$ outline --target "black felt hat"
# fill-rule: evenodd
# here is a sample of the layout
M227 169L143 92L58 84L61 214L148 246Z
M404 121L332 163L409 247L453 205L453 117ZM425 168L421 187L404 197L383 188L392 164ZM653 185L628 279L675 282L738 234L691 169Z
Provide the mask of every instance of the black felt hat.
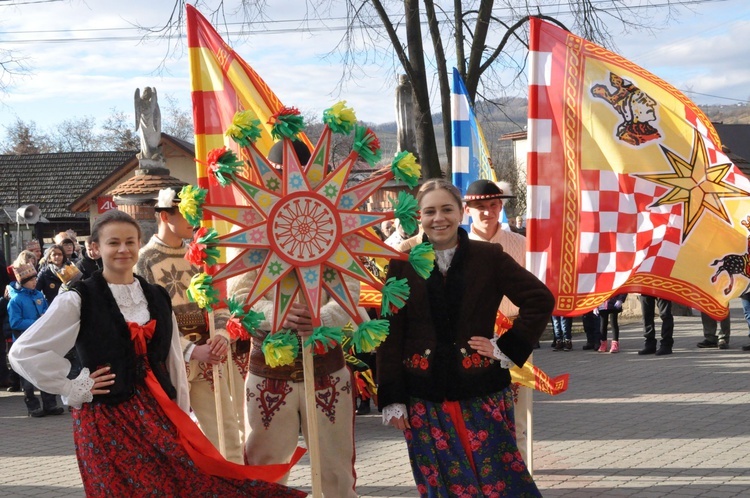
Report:
M463 199L464 202L493 199L497 199L516 198L510 191L510 187L507 183L503 182L503 189L496 183L489 180L477 180L470 184Z
M292 144L300 164L305 166L311 157L311 152L305 143L298 139L295 139ZM268 160L273 163L280 165L283 163L283 141L278 141L271 148L268 155Z

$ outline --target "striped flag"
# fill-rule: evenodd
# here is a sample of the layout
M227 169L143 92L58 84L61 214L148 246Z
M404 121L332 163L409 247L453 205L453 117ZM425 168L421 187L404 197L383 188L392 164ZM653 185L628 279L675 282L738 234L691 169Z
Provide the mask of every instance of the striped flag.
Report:
M528 220L530 268L551 289L556 298L556 314L574 316L595 308L615 293L636 292L661 297L696 308L716 318L726 316L728 302L750 287L750 183L723 152L717 132L700 109L673 86L616 54L539 19L531 19L528 178L530 216Z
M452 182L460 191L464 195L469 185L476 180L483 179L497 181L488 149L480 126L468 98L468 93L464 83L457 69L453 67L453 88L451 98L452 126ZM465 214L463 224L468 230L469 220Z
M208 182L207 167L200 161L205 161L209 151L215 148L226 146L239 153L239 147L224 134L236 112L242 110L253 110L261 123L262 135L255 143L261 153L267 154L274 142L270 134L271 126L267 121L283 107L280 100L257 73L227 45L209 22L192 5L187 5L187 29L189 53L191 90L193 106L198 183L200 187L209 189L207 202L213 204L240 202L241 197L232 189L218 187ZM311 143L303 133L299 137L312 149Z

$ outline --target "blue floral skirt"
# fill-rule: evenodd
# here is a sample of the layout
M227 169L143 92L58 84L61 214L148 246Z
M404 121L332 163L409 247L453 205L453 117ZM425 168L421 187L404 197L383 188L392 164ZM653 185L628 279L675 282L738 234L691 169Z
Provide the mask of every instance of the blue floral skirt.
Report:
M460 497L541 497L540 493L527 469L516 444L512 392L509 387L501 391L487 396L454 402L436 403L416 398L411 398L409 410L409 421L411 428L404 431L414 477L421 497L437 498Z

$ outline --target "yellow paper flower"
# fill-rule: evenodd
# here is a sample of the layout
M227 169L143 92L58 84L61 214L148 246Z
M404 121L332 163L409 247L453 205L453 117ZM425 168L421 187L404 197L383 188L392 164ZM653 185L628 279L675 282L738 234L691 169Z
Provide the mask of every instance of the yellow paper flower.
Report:
M391 168L396 178L402 180L411 188L415 188L418 184L418 180L421 174L421 167L417 161L415 156L410 152L402 151L395 156Z
M233 116L232 123L226 130L225 135L230 137L236 142L245 147L259 138L261 133L260 126L260 122L257 118L256 114L251 110L239 111Z
M298 354L299 346L296 336L289 331L283 331L267 335L261 347L266 363L271 367L277 367L292 364L295 360Z
M346 134L350 133L356 122L356 116L354 111L352 108L346 107L346 101L339 101L330 108L325 110L323 121L335 133L342 134Z

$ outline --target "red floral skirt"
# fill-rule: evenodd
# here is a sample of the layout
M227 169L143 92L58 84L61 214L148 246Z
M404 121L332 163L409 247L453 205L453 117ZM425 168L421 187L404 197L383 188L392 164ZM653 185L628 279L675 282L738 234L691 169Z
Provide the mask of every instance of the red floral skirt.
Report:
M261 480L220 477L206 473L199 468L183 446L176 427L147 388L139 385L133 398L116 405L87 403L79 410L73 410L75 448L86 497L113 496L176 496L209 497L254 496L267 498L306 496L306 493Z

